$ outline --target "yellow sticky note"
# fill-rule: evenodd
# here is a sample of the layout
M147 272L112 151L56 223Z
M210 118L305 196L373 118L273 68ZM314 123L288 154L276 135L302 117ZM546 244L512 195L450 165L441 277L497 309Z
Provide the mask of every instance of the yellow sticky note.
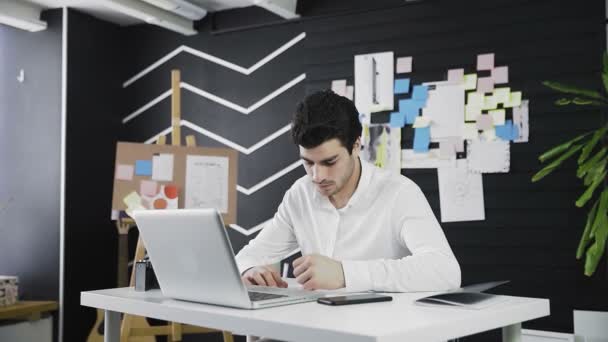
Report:
M474 92L470 92L467 96L467 105L473 107L481 108L484 104L484 95L480 93Z
M134 191L124 197L123 201L127 206L128 207L136 207L141 206L141 198L138 194L138 193Z
M464 89L467 90L472 90L476 89L477 83L477 75L475 74L467 74L465 75L464 76Z
M484 96L484 100L483 105L481 108L483 110L492 110L497 108L497 103L493 95L486 95L488 96Z
M480 114L481 116L481 108L467 105L465 107L465 121L476 121L479 116Z
M505 124L505 115L506 113L504 109L496 109L498 110L493 110L489 111L489 115L492 117L493 123L496 126L501 126Z
M520 92L511 92L510 95L509 99L504 105L505 108L517 107L521 105L522 93Z
M499 103L503 104L507 102L508 102L510 95L510 88L508 87L505 87L501 88L495 88L493 92L493 95L497 103Z
M481 135L484 141L492 141L496 140L496 136L495 129L493 126L492 128L484 130Z
M463 139L470 140L478 140L478 132L477 127L475 123L465 123L463 127Z

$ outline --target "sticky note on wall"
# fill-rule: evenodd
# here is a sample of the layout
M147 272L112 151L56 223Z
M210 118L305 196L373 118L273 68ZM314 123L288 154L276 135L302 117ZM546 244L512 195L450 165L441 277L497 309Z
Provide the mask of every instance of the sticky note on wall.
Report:
M120 180L132 180L133 178L133 172L134 170L133 165L117 164L116 166L115 175L115 179Z
M414 134L414 144L413 148L415 153L424 153L429 151L430 137L430 126L426 126L428 127L416 128Z
M148 160L137 160L135 164L135 174L139 176L151 176L152 174L152 161Z

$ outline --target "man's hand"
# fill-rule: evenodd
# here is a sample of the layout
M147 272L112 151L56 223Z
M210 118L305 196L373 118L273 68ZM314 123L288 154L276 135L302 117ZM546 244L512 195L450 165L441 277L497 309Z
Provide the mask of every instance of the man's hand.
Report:
M326 289L334 289L343 288L345 285L342 262L317 254L302 256L293 262L294 271L293 273L298 283L303 285L303 288L307 290Z
M270 286L273 287L287 288L288 284L284 281L276 270L271 266L259 266L248 269L241 277L243 282L248 285Z

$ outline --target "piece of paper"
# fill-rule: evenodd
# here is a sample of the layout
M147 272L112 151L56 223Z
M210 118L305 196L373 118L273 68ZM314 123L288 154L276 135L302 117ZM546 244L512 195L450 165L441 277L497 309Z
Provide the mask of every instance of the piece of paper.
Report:
M483 110L491 110L496 109L498 105L493 95L489 94L491 95L486 95L484 96L483 105L481 108Z
M420 116L416 117L415 121L412 127L415 128L419 128L428 127L431 123L431 119L427 116Z
M409 93L409 89L410 81L407 77L406 79L397 79L395 80L394 91L395 94L405 94Z
M444 167L438 168L438 178L441 218L441 222L451 222L468 221L485 220L485 212L482 175L469 172L467 168L467 161L464 159L458 159L455 167Z
M460 136L462 133L462 129L465 119L464 88L464 84L451 84L445 81L440 82L428 83L424 84L429 86L433 85L435 89L429 91L429 93L426 105L422 110L422 117L428 117L431 121L431 128L430 132L432 141L448 137Z
M485 173L504 173L509 171L510 165L510 145L508 141L496 140L492 141L471 141L467 146L467 158L469 170L472 172Z
M464 77L465 90L475 90L477 85L477 75L475 74L465 74Z
M464 141L462 137L460 136L456 136L454 137L446 137L445 140L454 146L457 153L458 152L459 153L464 152ZM464 130L464 125L463 128Z
M228 213L229 190L228 188L229 182L229 159L225 157L212 156L188 155L186 158L185 200L185 208L215 208L222 213Z
M117 164L116 167L115 175L115 179L120 180L127 180L129 181L133 179L134 168L133 165Z
M412 66L413 58L411 57L398 57L396 61L396 73L408 73L412 71Z
M406 169L433 169L441 167L454 167L456 160L455 158L442 158L440 155L440 149L431 149L426 153L419 153L415 152L411 149L403 149L401 155L401 168Z
M481 114L481 108L467 105L465 107L465 121L476 121L477 119Z
M414 144L413 148L415 153L423 153L428 152L429 148L430 140L430 127L424 127L422 128L416 128L414 134Z
M400 173L401 165L401 129L397 128L392 128L387 124L374 124L372 125L363 127L362 140L362 151L361 155L363 159L381 168L388 169L395 173Z
M133 207L141 205L141 198L137 192L133 191L123 198L123 201L127 207Z
M485 129L481 134L481 139L479 140L486 141L493 141L497 139L495 129L494 127L490 127L492 128Z
M508 87L503 87L501 88L495 88L493 94L494 98L497 103L504 104L504 103L509 101L510 93L510 88Z
M111 210L111 220L114 221L118 220L119 216L119 212L120 211L112 209L114 210Z
M422 101L426 101L428 97L428 86L422 85L417 85L413 87L413 90L412 99Z
M477 81L477 92L481 93L485 93L492 92L494 88L494 81L492 77L479 77Z
M455 84L460 84L464 83L464 69L450 69L447 76L448 82Z
M509 99L504 105L505 108L509 108L516 107L521 105L522 98L522 94L521 91L517 91L519 92L511 92L509 98Z
M493 123L494 126L498 126L506 124L505 123L505 117L506 113L504 109L498 109L494 110L490 110L488 114L491 116Z
M528 142L529 133L528 110L528 100L522 100L521 106L513 107L513 119L514 127L517 127L518 131L517 137L512 140L516 143Z
M475 107L479 108L483 107L484 103L484 95L480 93L476 92L469 92L467 96L467 101L466 105L471 107Z
M456 147L451 141L445 140L447 141L442 141L438 144L440 144L440 158L455 159L456 155Z
M494 84L503 84L508 83L508 66L499 66L501 67L496 67L492 69L491 73L491 77L494 81Z
M483 114L478 117L477 122L477 129L480 130L485 130L493 127L493 123L491 115Z
M492 70L494 67L494 53L490 53L488 54L481 54L477 56L477 70Z
M510 120L506 120L504 124L502 125L495 126L495 128L496 136L501 139L507 141L513 140L514 138L514 129L513 122ZM517 137L516 135L515 138Z
M346 88L346 92L345 97L352 101L354 97L354 86L347 86Z
M154 197L158 192L158 184L156 181L146 180L141 180L140 185L140 194L143 196Z
M406 121L405 114L406 113L400 112L393 112L390 117L390 121L389 123L391 128L397 128L405 126Z
M463 139L470 140L477 140L479 136L477 125L476 123L465 123L464 125L463 132L463 136L462 134Z
M136 160L135 167L135 174L139 176L151 176L152 174L152 161L148 160Z
M159 181L173 181L173 174L174 158L173 154L161 153L153 156L152 163L152 179Z
M338 95L342 96L346 96L346 92L347 82L346 80L333 80L331 84L331 90Z
M393 52L384 52L361 55L354 56L355 64L355 87L356 91L355 98L355 105L359 112L369 114L382 111L392 111L394 108L394 56Z

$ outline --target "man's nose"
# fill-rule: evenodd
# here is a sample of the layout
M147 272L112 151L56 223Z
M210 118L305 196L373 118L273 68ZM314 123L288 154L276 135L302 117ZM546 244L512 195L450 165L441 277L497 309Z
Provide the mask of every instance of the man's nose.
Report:
M324 180L325 178L325 169L323 166L317 165L313 165L312 169L313 181L317 183L318 183Z

